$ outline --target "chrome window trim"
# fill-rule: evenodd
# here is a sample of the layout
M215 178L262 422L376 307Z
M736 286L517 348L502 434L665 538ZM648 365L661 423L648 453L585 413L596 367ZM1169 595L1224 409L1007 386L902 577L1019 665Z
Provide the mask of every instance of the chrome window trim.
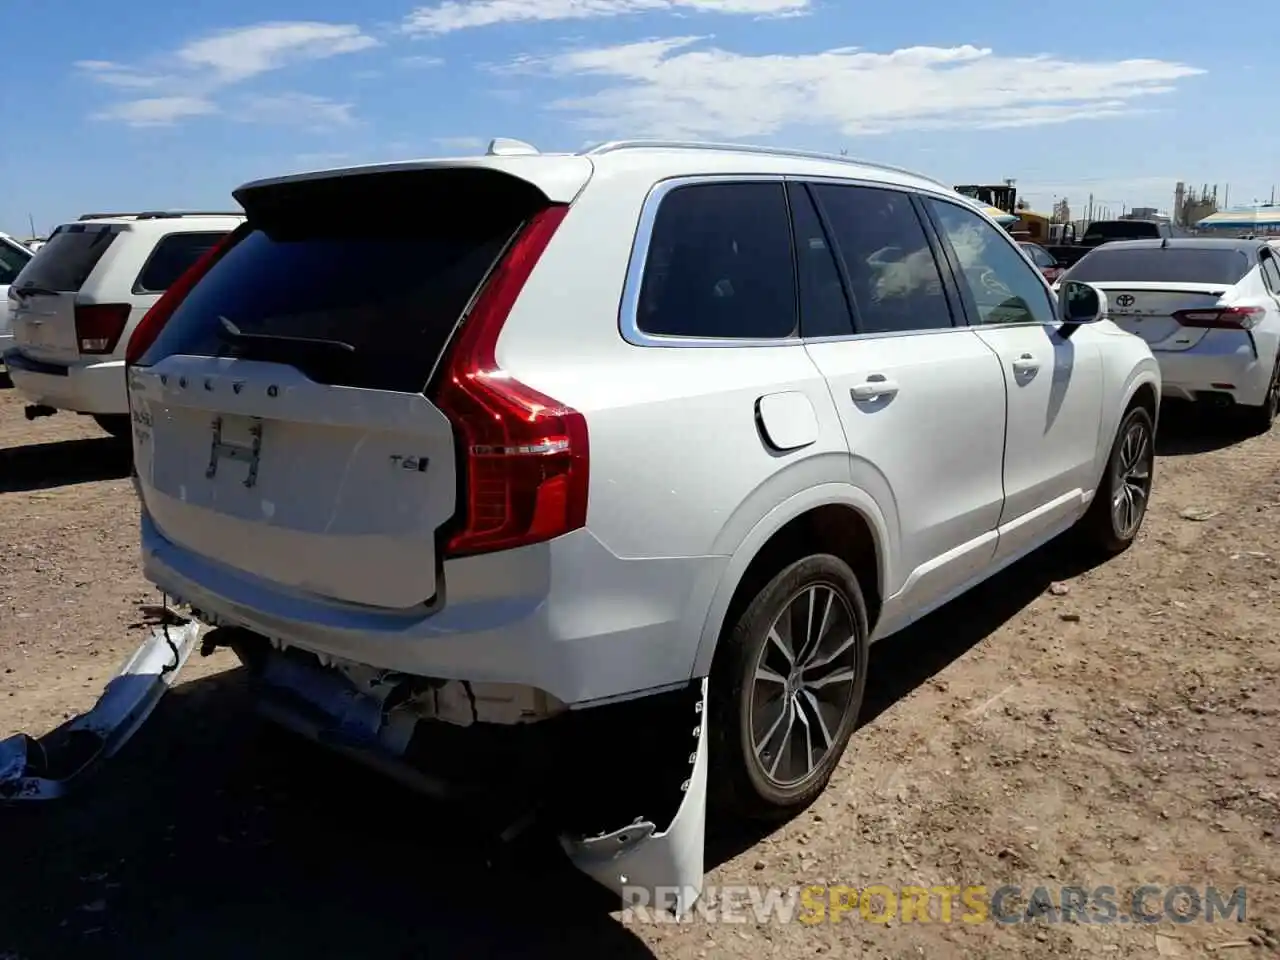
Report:
M776 174L716 174L712 175L684 175L660 181L651 188L643 203L630 255L619 312L619 328L624 341L642 347L721 348L794 346L804 342L798 337L774 338L729 338L685 337L649 334L638 327L638 306L657 213L664 199L673 191L683 186L723 183L771 183L784 185L786 177Z

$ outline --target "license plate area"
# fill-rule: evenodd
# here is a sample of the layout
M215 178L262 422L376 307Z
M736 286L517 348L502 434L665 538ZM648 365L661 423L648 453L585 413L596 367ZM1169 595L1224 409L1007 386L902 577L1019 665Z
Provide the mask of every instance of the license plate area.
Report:
M230 466L242 471L241 480L244 487L251 488L256 486L263 440L263 419L222 414L212 418L209 459L205 474L206 478L213 479L222 471L226 473Z

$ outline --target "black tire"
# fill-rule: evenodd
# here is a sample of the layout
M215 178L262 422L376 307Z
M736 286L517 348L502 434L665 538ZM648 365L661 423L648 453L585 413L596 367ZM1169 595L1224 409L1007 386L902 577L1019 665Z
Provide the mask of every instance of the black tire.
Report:
M1150 411L1141 406L1135 406L1126 413L1116 434L1104 474L1090 507L1080 522L1078 530L1085 546L1107 556L1117 555L1127 549L1137 537L1148 509L1154 474L1154 423ZM1145 482L1135 520L1122 525L1113 504L1127 474L1133 481L1145 465ZM1133 442L1131 434L1139 429L1142 433L1144 448L1134 463L1127 463L1126 440ZM1137 484L1130 483L1130 496L1136 499Z
M868 621L864 597L855 574L846 563L833 555L817 554L789 564L765 585L722 637L712 673L710 707L713 792L719 805L732 815L754 819L781 819L805 807L824 790L854 731L865 690L868 655ZM797 601L780 633L805 605L831 607L812 651L801 650L800 664L807 652L811 667L791 694L793 677L780 685L776 702L768 697L768 683L756 680L758 667L787 663L783 650L769 639L774 624ZM791 749L769 749L782 743L780 727L761 758L754 747L760 740L759 729L768 727L769 712L777 710L785 727L786 702L802 704L792 723L803 718L815 744L825 749L818 760L812 747L793 739ZM784 756L788 764L808 765L811 769L800 778L785 779L777 774ZM836 650L843 651L828 664L820 662ZM848 681L830 679L853 671ZM774 758L774 777L765 767Z
M1240 406L1239 411L1244 428L1254 434L1264 434L1270 430L1280 410L1280 358L1278 358L1271 377L1266 398L1261 406Z
M128 438L131 433L131 422L128 415L92 415L98 426L114 438L122 440Z

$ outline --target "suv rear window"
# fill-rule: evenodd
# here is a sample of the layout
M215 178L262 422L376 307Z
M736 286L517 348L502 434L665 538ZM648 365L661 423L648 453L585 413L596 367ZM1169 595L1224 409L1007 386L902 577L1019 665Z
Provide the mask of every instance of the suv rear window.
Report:
M1185 247L1134 247L1105 245L1087 254L1062 278L1089 283L1128 282L1176 282L1236 284L1252 267L1249 258L1240 250Z
M318 383L403 392L421 392L473 295L522 223L546 201L525 184L488 171L438 171L367 175L273 186L243 199L250 217L246 232L187 296L140 362L147 365L174 354L256 359L290 364Z
M133 293L163 293L184 272L226 235L226 231L198 233L192 232L170 234L162 238L156 246L140 272L133 288Z
M20 287L32 286L59 293L71 293L78 292L119 233L120 227L116 225L72 224L59 227L22 272L16 285Z

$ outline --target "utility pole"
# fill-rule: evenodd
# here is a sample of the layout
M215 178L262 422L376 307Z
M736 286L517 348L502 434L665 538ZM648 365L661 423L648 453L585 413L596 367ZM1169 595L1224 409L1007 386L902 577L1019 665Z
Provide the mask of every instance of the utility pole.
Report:
M1093 193L1089 194L1087 219L1091 221L1094 219L1094 202Z
M29 213L28 216L29 220L30 234L30 239L35 239L37 235L35 230L33 214Z

